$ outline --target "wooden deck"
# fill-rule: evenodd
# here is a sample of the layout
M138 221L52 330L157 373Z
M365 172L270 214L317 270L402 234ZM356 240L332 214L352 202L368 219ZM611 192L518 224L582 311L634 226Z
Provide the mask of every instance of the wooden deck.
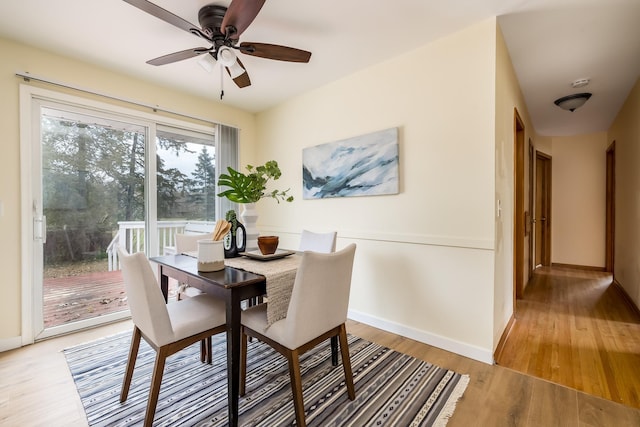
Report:
M128 306L121 271L96 272L73 276L57 278L48 278L44 280L44 324L46 328L95 317L128 309ZM175 286L170 286L170 297L175 295Z
M90 273L85 275L45 279L44 284L44 324L46 328L86 319L123 310L128 308L121 271Z

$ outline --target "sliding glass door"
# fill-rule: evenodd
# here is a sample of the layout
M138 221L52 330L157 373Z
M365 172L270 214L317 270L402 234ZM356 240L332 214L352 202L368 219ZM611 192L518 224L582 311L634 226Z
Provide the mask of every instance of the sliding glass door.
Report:
M138 230L128 236L134 248L144 250L145 222L147 215L145 204L146 143L147 127L96 113L80 112L68 106L45 103L40 105L40 140L33 149L42 164L34 183L37 190L34 202L38 213L35 224L40 243L35 251L34 264L42 271L41 318L43 328L53 334L59 333L126 316L128 308L121 275L114 258L120 223L138 223Z
M25 245L32 258L22 262L28 272L22 292L33 302L23 306L29 319L22 323L32 331L31 341L127 317L129 313L117 255L118 245L130 252L144 252L150 256L162 255L189 222L213 229L217 215L215 190L216 168L215 127L191 124L164 118L161 124L148 114L133 115L121 113L125 109L89 108L75 103L31 96L30 101L30 144L22 153L29 153L30 162L22 164L31 171L30 184L23 199L24 220L32 223L32 229L25 228Z

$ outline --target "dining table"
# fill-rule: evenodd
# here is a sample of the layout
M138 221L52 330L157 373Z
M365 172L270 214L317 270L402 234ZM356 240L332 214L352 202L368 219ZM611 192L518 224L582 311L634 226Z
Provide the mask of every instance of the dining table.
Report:
M238 411L240 367L241 313L241 302L248 299L258 297L266 293L266 276L227 266L222 270L211 272L199 272L197 266L197 259L191 256L179 254L149 258L158 265L158 276L161 290L167 302L168 298L169 277L175 279L179 282L197 288L206 293L219 297L225 301L226 311L226 335L228 391L228 425L234 427L238 426Z
M167 255L149 258L158 265L158 275L160 287L166 301L168 301L169 278L223 299L226 307L226 331L229 426L238 426L238 410L239 392L241 324L242 302L267 295L267 314L270 324L285 317L297 269L303 255L291 252L288 256L268 261L263 261L242 257L225 259L225 269L212 272L198 272L197 255L190 253ZM338 363L338 346L337 339L331 338L332 363L335 367Z

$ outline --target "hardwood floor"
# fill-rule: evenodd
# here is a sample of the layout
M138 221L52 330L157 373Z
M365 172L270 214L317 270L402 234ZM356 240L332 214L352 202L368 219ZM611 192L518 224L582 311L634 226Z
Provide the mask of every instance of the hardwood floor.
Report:
M497 360L499 365L635 408L640 408L640 315L628 303L618 286L611 284L611 274L600 272L558 267L543 267L536 270L521 300L517 300L516 321Z
M585 426L612 427L640 425L640 410L589 395L499 366L492 366L479 362L353 321L348 321L348 332L457 372L470 375L470 383L448 425L453 427L482 426ZM16 350L0 353L0 425L15 426L87 426L84 412L61 349L122 331L131 331L132 326L129 320L98 328L48 340Z

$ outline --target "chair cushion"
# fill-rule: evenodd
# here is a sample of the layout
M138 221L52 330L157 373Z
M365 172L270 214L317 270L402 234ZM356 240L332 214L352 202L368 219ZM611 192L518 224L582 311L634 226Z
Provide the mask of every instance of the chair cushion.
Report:
M169 339L166 343L156 343L162 345L185 338L226 323L226 312L224 300L205 294L201 294L181 301L173 302L167 304L167 309L170 319L174 335L173 339Z
M241 323L247 327L265 336L278 342L282 345L292 350L298 346L293 341L294 337L286 333L286 319L279 320L268 326L267 319L267 303L263 303L248 308L242 312L242 316Z

